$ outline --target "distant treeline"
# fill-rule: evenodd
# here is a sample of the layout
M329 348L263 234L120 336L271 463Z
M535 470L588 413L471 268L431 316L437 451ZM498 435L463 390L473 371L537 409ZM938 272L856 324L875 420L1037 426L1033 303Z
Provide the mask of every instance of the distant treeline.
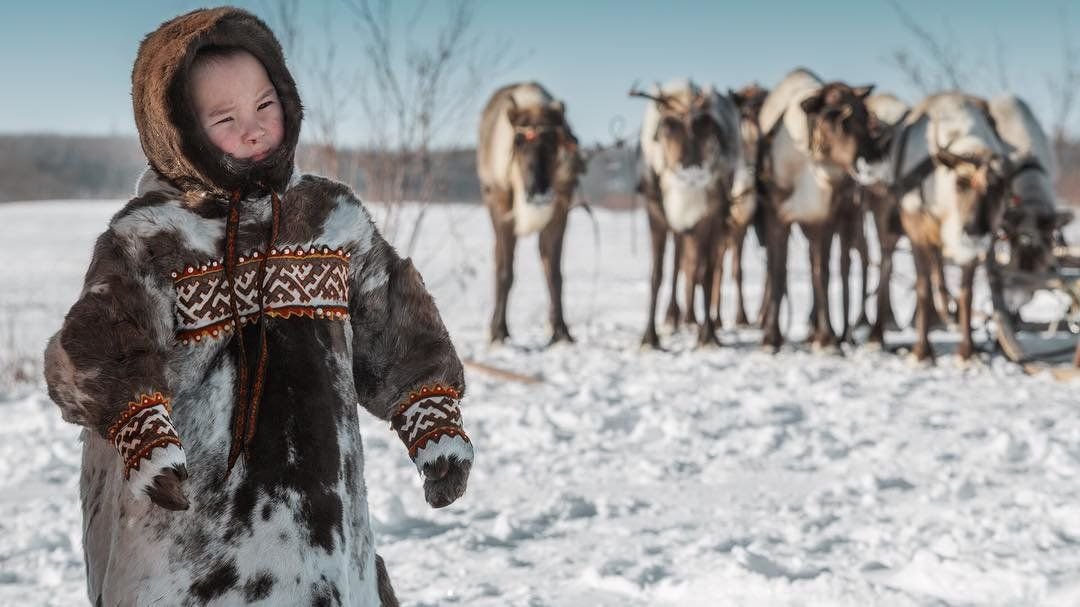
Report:
M0 202L51 199L125 198L132 195L136 181L147 166L137 139L132 137L104 136L24 135L0 135ZM623 206L632 203L633 175L633 149L621 149L594 157L583 188L587 199L599 204ZM432 160L433 187L427 196L434 201L479 202L481 198L475 165L475 151L469 148L436 152ZM373 152L346 150L335 155L336 177L348 183L363 196L365 191L365 168L372 160ZM318 171L325 163L325 153L314 147L302 145L298 153L298 163L303 169ZM406 183L406 198L419 199L422 195L417 184Z
M124 198L131 196L136 180L147 165L138 142L134 137L39 135L0 135L0 202L27 200L95 198ZM592 153L588 171L581 182L584 199L597 206L627 208L634 205L635 164L633 144ZM475 151L471 148L437 151L431 161L434 187L427 194L420 189L421 180L405 184L407 199L427 198L439 202L477 202L481 200L475 165ZM335 155L336 177L348 183L364 198L365 194L365 167L373 164L374 152L344 149ZM1064 145L1059 154L1062 175L1057 188L1064 199L1080 206L1080 140ZM303 169L326 173L318 169L325 164L325 153L314 147L301 145L297 161Z

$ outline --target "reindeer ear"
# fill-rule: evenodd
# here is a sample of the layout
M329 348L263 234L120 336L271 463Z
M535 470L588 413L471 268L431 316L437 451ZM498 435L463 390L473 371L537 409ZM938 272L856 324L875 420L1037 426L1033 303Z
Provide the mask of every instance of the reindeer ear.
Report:
M554 100L549 104L549 108L560 115L565 115L565 105L563 101L559 100Z
M856 97L860 99L864 99L870 95L874 89L876 85L865 85L867 86L853 87L852 92Z
M944 150L939 150L937 154L934 155L934 160L936 164L940 165L952 170L956 170L960 166L966 162L965 159Z
M808 114L815 114L819 112L824 105L824 99L823 95L819 93L802 101L800 105L803 111Z

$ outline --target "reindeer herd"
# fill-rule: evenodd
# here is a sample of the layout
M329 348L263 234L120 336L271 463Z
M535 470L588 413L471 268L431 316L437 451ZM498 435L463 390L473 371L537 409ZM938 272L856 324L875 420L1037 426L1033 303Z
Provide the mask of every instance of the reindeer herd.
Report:
M890 301L891 264L900 238L909 239L916 270L916 340L912 352L916 360L933 360L929 329L955 316L961 335L959 357L972 356L972 286L977 266L990 255L995 237L1007 240L1011 253L1008 264L1019 271L1044 271L1054 263L1053 249L1072 214L1059 206L1053 189L1056 167L1049 140L1024 101L1009 94L988 101L962 92L936 93L911 108L892 95L872 93L873 87L825 81L806 69L795 69L769 91L755 84L725 94L685 79L629 92L645 102L638 146L638 191L646 203L652 256L648 310L641 346L660 348L656 319L669 234L674 248L666 322L696 326L699 346L718 344L724 257L731 252L737 325L749 325L742 289L742 250L751 227L765 247L767 275L758 318L764 347L775 352L783 344L779 311L787 291L787 259L792 225L797 225L808 241L812 283L811 340L815 348L832 349L852 338L851 251L858 253L861 274L860 315L854 324L869 323L866 316L868 251L867 214L873 218L880 261L875 314L868 340L879 345L895 320ZM536 232L550 296L551 342L573 341L563 316L561 254L568 213L586 163L566 116L565 106L537 83L508 85L496 91L482 113L478 145L478 173L495 232L495 307L489 336L494 343L508 339L506 310L517 238ZM831 324L829 290L833 239L839 240L843 322L839 335ZM961 267L960 291L954 302L943 279L946 261ZM1009 306L1017 310L1028 294L1014 293ZM680 306L677 278L682 275L684 290Z

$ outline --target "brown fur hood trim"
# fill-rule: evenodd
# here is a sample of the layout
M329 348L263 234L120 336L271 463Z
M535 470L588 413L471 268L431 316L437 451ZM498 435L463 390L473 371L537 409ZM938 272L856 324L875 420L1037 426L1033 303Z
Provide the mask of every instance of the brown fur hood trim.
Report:
M259 19L247 11L230 7L192 11L164 23L141 42L132 75L132 92L135 120L143 150L151 166L161 175L191 198L197 198L201 193L223 198L237 189L246 194L262 189L257 184L280 191L285 188L294 167L294 157L302 119L302 107L295 83L286 66L281 47L270 29ZM198 121L188 86L190 68L197 52L207 46L230 46L243 48L260 60L278 93L285 119L284 139L277 151L259 162L240 160L224 153L211 143Z

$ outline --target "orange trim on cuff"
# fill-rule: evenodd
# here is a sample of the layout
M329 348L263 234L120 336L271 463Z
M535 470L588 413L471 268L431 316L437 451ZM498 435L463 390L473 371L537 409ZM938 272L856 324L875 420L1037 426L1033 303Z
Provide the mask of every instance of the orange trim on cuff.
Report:
M136 415L143 410L158 405L164 405L166 412L172 414L171 400L160 392L155 392L151 395L143 394L137 399L128 403L127 407L117 420L108 428L106 435L108 440L113 441L117 433Z

